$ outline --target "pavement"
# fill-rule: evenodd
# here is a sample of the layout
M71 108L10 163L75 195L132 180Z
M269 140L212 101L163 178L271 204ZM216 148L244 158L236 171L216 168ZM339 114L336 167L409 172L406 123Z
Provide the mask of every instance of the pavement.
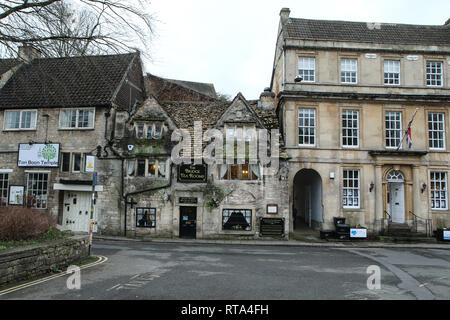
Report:
M216 240L194 239L172 239L152 238L140 239L124 237L110 236L105 236L93 235L95 240L105 241L138 242L143 242L167 244L216 245L237 245L260 246L273 246L300 247L323 248L395 248L418 249L431 249L450 250L450 242L435 243L395 243L375 242L362 240L354 241L339 241L334 242L326 241L313 241L283 240L275 240L271 241L265 240Z

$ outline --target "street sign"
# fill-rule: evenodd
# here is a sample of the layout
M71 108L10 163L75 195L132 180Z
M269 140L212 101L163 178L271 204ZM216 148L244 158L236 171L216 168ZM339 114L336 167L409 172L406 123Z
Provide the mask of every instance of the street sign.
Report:
M85 172L88 172L93 173L95 170L95 156L86 156L86 159Z

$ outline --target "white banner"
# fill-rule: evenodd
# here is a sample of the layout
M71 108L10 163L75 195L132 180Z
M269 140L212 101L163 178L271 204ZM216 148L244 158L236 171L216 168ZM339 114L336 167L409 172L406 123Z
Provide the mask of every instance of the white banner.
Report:
M19 146L18 167L59 167L59 158L60 144L20 144Z
M367 238L367 229L351 229L350 232L350 237L353 238Z

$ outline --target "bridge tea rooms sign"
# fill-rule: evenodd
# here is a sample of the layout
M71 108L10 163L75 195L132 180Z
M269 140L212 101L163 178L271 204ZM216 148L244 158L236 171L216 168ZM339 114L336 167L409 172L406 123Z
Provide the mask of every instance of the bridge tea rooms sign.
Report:
M18 167L42 167L46 168L59 167L59 158L60 144L19 144Z
M179 167L178 178L179 183L180 182L193 183L205 183L207 180L207 166L205 165L180 165Z

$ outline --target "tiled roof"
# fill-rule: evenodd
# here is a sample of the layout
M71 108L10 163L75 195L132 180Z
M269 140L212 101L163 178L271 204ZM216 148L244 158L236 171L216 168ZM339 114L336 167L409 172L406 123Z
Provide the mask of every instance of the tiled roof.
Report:
M214 127L216 123L229 106L229 103L226 103L217 101L215 102L170 102L162 103L162 106L166 111L177 127L181 129L194 129L194 121L202 121L204 130L210 129Z
M213 85L204 83L192 82L177 80L166 79L148 73L145 78L147 92L152 95L160 101L214 101L218 99Z
M450 45L450 25L440 26L414 25L403 24L373 23L357 22L339 21L317 20L290 18L285 26L285 31L288 37L299 39L346 41L355 42L364 42L394 44L408 44L439 45L446 46Z
M0 108L53 107L75 107L109 105L130 64L137 54L130 54L76 57L35 59L29 64L23 64L0 91Z

